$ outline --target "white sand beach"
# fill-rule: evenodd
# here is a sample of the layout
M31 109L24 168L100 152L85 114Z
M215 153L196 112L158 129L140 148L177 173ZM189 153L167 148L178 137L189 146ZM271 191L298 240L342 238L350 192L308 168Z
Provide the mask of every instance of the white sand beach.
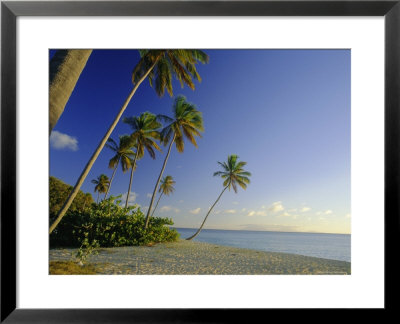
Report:
M331 260L292 254L258 251L183 240L178 242L158 244L150 247L133 247L103 248L99 249L98 254L89 256L88 262L96 267L99 274L132 274L145 275L149 274L160 275L164 274L189 275L208 275L212 274L223 275L280 274L317 274L321 275L328 274L351 274L351 266L350 262ZM72 255L76 249L51 249L49 255L51 261L67 261L72 259Z

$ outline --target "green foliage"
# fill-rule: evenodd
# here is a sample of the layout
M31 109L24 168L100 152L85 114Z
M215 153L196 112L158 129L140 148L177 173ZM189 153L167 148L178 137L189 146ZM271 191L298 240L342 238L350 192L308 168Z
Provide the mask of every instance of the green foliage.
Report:
M112 196L98 204L93 204L91 208L82 211L78 210L74 212L68 211L63 220L50 236L50 247L80 247L81 251L81 255L85 258L85 253L97 247L111 247L130 246L147 245L155 243L170 242L178 240L179 236L178 232L165 225L173 225L172 219L166 218L152 218L146 231L145 228L145 218L143 213L137 205L124 208L119 205L121 202Z
M56 177L50 176L49 181L49 205L50 223L52 223L53 218L55 218L58 212L64 204L73 188L73 187L65 183ZM81 191L80 190L71 205L69 209L71 212L81 211L90 206L94 201L90 193L86 193L86 194Z
M84 234L84 238L80 247L76 253L75 256L81 265L83 265L88 257L93 254L97 254L98 253L96 249L100 246L97 240L95 239L91 241L89 241L89 232L85 232Z

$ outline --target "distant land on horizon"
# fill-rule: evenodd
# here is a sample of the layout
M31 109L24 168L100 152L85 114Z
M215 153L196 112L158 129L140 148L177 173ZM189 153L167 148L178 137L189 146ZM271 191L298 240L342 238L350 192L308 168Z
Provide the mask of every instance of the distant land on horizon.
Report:
M203 232L205 230L210 230L229 231L237 231L256 232L263 232L282 233L292 233L311 234L324 234L343 235L351 235L351 233L336 233L316 232L311 232L291 231L281 231L267 230L263 230L235 229L230 229L212 228L203 228ZM197 230L198 228L179 227L177 226L169 226L176 229L178 229Z

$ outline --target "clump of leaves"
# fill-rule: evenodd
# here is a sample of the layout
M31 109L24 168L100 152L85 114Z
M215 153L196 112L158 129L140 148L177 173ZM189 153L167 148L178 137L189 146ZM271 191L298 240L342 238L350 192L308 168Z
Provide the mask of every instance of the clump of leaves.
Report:
M130 246L147 245L157 243L178 241L179 237L179 233L175 230L168 227L168 225L173 225L172 219L166 218L151 218L147 230L145 230L145 217L143 213L137 205L125 207L120 206L120 196L116 197L112 196L98 204L94 204L82 211L79 210L68 212L62 221L50 236L50 247L79 247L82 251L79 257L85 257L85 253L98 247L111 247Z
M84 234L84 238L81 245L75 255L76 258L81 266L85 263L88 257L93 254L98 254L98 251L96 250L99 246L99 242L95 239L91 241L89 239L89 232L85 232Z

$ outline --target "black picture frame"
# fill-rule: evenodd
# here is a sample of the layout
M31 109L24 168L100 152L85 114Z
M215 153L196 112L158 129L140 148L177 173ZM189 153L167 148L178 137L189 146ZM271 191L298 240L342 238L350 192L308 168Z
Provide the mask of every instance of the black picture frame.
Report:
M144 323L154 322L159 323L239 322L243 315L250 319L263 318L265 310L255 309L207 309L24 309L16 309L16 191L16 65L16 19L20 16L384 16L385 22L385 189L385 302L384 311L396 310L396 292L399 285L399 278L393 259L398 257L400 225L399 165L400 159L400 31L400 0L343 1L327 0L300 1L272 0L246 1L186 1L81 1L1 1L1 8L1 297L1 322L12 323Z

